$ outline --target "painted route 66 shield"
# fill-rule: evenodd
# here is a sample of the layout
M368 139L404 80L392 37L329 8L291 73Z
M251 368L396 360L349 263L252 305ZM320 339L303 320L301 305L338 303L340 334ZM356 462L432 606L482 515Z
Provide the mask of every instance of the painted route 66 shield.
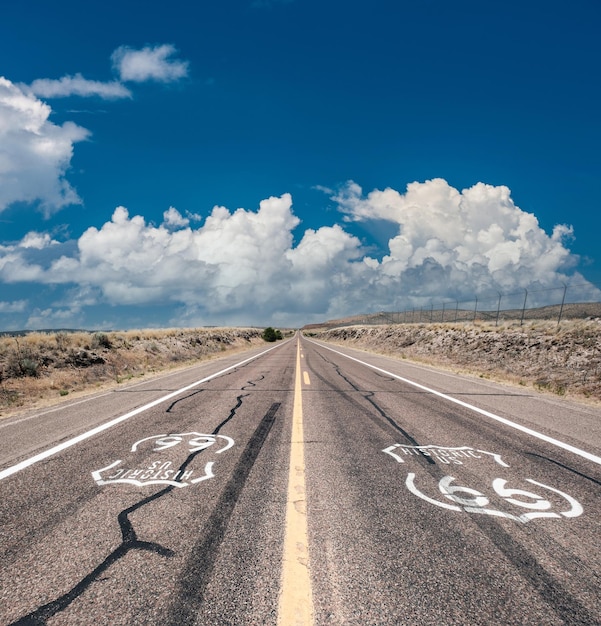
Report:
M215 461L209 458L221 454L235 445L232 439L223 435L204 434L196 432L183 433L154 435L136 441L122 459L115 460L101 469L92 471L92 476L98 485L119 484L129 484L139 487L154 485L168 485L179 488L193 485L213 477L213 468Z

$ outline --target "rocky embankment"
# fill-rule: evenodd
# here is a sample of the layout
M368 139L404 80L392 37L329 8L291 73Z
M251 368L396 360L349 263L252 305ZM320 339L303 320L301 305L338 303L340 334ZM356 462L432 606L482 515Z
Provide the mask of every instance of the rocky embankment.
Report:
M38 332L0 337L0 418L20 410L55 402L62 398L124 383L135 378L152 375L158 372L187 365L225 353L263 344L262 330L250 328L219 329L165 329L118 332Z
M351 326L308 332L316 338L340 344L445 368L499 381L534 387L540 390L585 401L601 404L601 318L557 323L545 321L499 326L482 323L448 324L406 324L375 326Z

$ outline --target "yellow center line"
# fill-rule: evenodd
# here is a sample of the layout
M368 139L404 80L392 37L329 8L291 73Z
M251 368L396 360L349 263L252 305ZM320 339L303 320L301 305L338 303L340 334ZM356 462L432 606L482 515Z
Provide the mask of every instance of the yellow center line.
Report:
M313 624L313 606L309 564L308 539L306 508L302 397L301 385L300 344L299 340L297 347L292 434L286 514L286 528L285 533L281 591L278 614L278 625L283 626L309 626Z

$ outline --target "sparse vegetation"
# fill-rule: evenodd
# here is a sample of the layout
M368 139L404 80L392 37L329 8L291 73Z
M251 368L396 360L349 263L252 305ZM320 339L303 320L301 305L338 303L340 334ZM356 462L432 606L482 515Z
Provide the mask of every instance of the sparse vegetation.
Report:
M110 339L106 333L98 332L93 334L92 348L100 348L111 349L112 343Z
M0 417L12 411L60 399L65 396L108 385L120 384L128 380L188 364L217 355L261 344L261 330L240 328L236 329L155 329L120 332L34 332L0 336Z
M372 351L472 374L485 379L504 381L558 395L601 403L601 318L582 320L567 320L558 325L552 321L534 320L522 325L516 322L506 322L498 326L487 322L467 323L400 324L372 326L348 326L330 329L311 328L307 335L333 342L349 344ZM152 329L141 331L91 333L83 332L39 332L0 336L0 417L19 409L62 399L67 396L153 374L166 369L184 366L212 356L283 338L282 331L268 328L262 331L257 329Z
M498 326L487 322L465 323L403 324L368 326L348 326L312 332L317 338L341 344L351 345L375 352L467 373L488 379L507 382L558 395L601 403L601 318L582 320L566 320L559 325L553 321L535 320L524 323L506 322Z

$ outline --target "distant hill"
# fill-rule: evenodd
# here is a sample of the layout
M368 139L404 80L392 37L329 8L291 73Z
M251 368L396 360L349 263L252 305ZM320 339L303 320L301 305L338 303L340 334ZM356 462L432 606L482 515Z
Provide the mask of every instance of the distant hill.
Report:
M24 336L31 333L50 333L54 334L59 333L88 333L99 332L97 331L92 331L84 329L69 329L66 328L62 329L47 329L25 330L0 331L0 336ZM111 331L101 331L104 332L113 332Z

